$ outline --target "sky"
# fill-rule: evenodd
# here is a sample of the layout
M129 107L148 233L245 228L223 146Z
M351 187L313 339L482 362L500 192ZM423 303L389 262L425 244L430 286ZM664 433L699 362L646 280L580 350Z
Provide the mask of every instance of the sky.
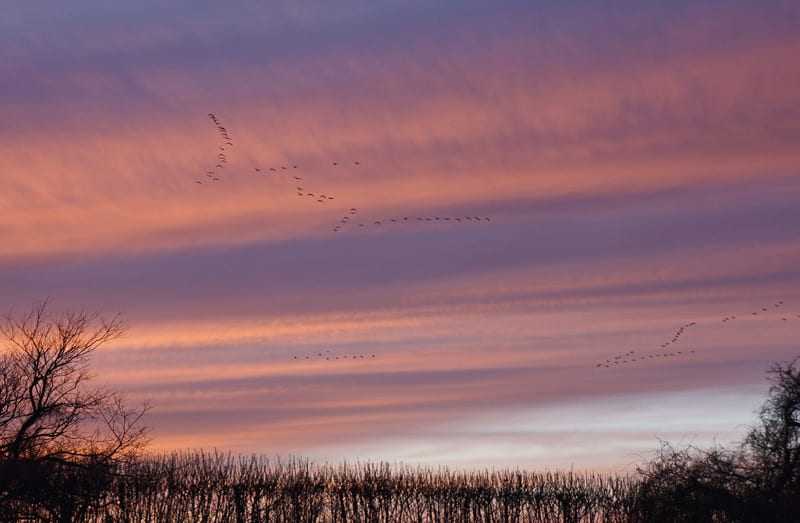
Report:
M653 1L605 2L376 0L236 2L8 2L0 22L0 238L0 309L15 314L48 297L53 309L121 313L130 326L125 337L96 351L92 364L97 382L124 392L132 403L148 399L153 451L212 448L239 453L304 456L322 462L379 460L450 467L632 471L664 442L703 445L741 440L767 392L766 368L800 354L800 4L788 1Z

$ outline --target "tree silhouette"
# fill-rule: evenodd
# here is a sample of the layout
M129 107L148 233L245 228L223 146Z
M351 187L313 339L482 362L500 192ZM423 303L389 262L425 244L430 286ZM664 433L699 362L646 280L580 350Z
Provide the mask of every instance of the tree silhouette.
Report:
M0 517L26 515L70 522L79 512L90 510L92 503L96 503L116 466L135 457L147 442L147 428L140 422L148 407L129 408L121 394L92 385L88 364L91 353L101 345L117 339L124 334L126 326L120 315L108 319L96 313L77 312L49 313L49 300L34 304L30 311L18 317L7 315L0 326L0 331L6 340L6 347L0 358Z
M788 522L795 521L800 511L800 369L795 361L776 363L768 370L768 379L771 384L767 398L760 411L757 424L751 427L741 444L733 449L718 447L707 449L692 448L676 449L664 442L655 459L638 469L643 479L638 504L638 511L643 521L697 521Z
M768 398L760 410L759 418L760 424L751 429L743 443L749 452L749 460L753 465L752 476L763 496L764 501L784 507L785 501L794 499L795 518L800 507L800 369L796 359L789 363L773 365L769 372L770 388Z

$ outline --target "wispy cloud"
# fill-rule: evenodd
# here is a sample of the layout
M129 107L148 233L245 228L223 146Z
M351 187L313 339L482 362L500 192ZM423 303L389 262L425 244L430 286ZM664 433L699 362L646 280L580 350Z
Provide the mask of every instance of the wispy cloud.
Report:
M452 441L448 462L482 463L475 452L489 441L505 441L521 452L531 431L507 427L490 437L465 427L493 412L542 411L563 403L570 424L589 397L609 402L639 394L678 395L761 381L766 362L790 355L799 325L776 315L723 326L719 318L782 298L791 314L800 314L797 232L800 142L800 7L786 2L625 3L604 7L545 2L351 2L283 2L235 6L190 2L21 7L0 20L0 77L2 189L0 193L0 282L5 310L51 295L57 304L123 312L133 325L128 339L97 354L100 374L136 396L152 396L158 447L210 445L334 456L367 447L374 455L428 458ZM698 349L696 359L654 363L599 374L593 362L623 349L652 350L676 327L694 319L701 324L685 342ZM649 430L645 420L608 428L600 411L588 422L610 458L590 462L606 465L621 455L614 434ZM374 362L293 361L324 349L343 354L376 353ZM215 169L220 137L205 114L214 111L231 133L225 168ZM297 188L336 197L324 204L297 196ZM562 426L555 435L535 433L541 446L567 440ZM571 440L564 456L586 456L586 441ZM354 206L358 225L330 230ZM211 168L223 179L195 184ZM283 165L302 180L268 171Z

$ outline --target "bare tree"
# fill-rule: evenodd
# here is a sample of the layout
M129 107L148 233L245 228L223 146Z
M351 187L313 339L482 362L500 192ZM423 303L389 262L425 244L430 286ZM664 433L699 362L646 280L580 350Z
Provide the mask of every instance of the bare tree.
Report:
M755 472L761 488L769 499L773 499L788 496L800 496L800 369L796 359L790 362L774 364L769 371L769 380L771 384L767 400L760 410L759 419L760 423L751 429L744 443L752 456L751 460L757 468Z
M85 481L89 470L94 478L100 470L107 472L122 462L136 456L147 442L147 428L142 423L142 417L149 407L129 408L121 394L92 385L88 359L95 349L122 336L127 328L119 314L109 319L97 313L76 312L50 313L50 300L34 304L29 312L17 317L9 314L0 325L0 332L7 342L0 360L0 490L0 501L21 499L31 492L31 481L39 485L53 481L55 477L73 478L78 470Z
M800 510L800 368L795 361L775 363L768 371L768 379L771 384L767 398L760 411L758 421L748 432L742 443L733 448L715 447L711 449L692 447L677 449L667 444L663 444L655 459L638 469L642 479L639 498L639 510L646 514L645 521L711 520L720 521L784 522L795 521Z

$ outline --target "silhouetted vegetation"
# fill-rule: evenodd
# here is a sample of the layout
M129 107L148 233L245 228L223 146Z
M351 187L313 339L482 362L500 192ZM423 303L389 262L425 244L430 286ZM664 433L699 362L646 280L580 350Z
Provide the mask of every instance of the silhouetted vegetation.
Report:
M168 455L132 462L116 470L102 500L76 521L167 522L179 521L208 522L433 522L478 521L482 522L553 521L629 521L638 486L634 479L610 476L566 473L536 473L521 471L467 472L366 463L353 465L316 465L304 460L271 461L261 458L198 453Z
M765 522L795 522L800 511L800 371L796 361L774 365L769 371L770 391L756 423L736 448L674 448L665 442L655 457L630 476L553 472L538 473L518 470L482 471L457 471L384 464L319 465L300 459L278 460L199 452L154 456L142 454L147 432L140 422L146 408L129 409L120 395L91 386L87 357L97 347L120 336L125 328L119 317L109 320L87 313L48 314L46 301L18 319L8 317L0 328L8 343L0 364L0 521L118 522L398 522Z
M769 372L770 387L767 399L760 412L758 423L752 427L741 444L735 449L722 448L702 449L697 448L675 449L667 444L663 445L656 459L640 468L641 484L638 505L641 512L649 515L649 521L690 521L789 522L797 521L800 513L800 370L796 361L774 365Z
M68 522L81 520L98 510L114 480L113 472L118 467L136 458L146 441L146 429L139 423L146 408L129 409L120 394L92 386L88 366L89 355L98 347L121 336L126 328L120 317L105 319L97 314L77 313L50 314L47 301L35 305L28 313L16 318L9 315L0 326L0 330L7 343L0 360L0 517L3 521L24 519Z

